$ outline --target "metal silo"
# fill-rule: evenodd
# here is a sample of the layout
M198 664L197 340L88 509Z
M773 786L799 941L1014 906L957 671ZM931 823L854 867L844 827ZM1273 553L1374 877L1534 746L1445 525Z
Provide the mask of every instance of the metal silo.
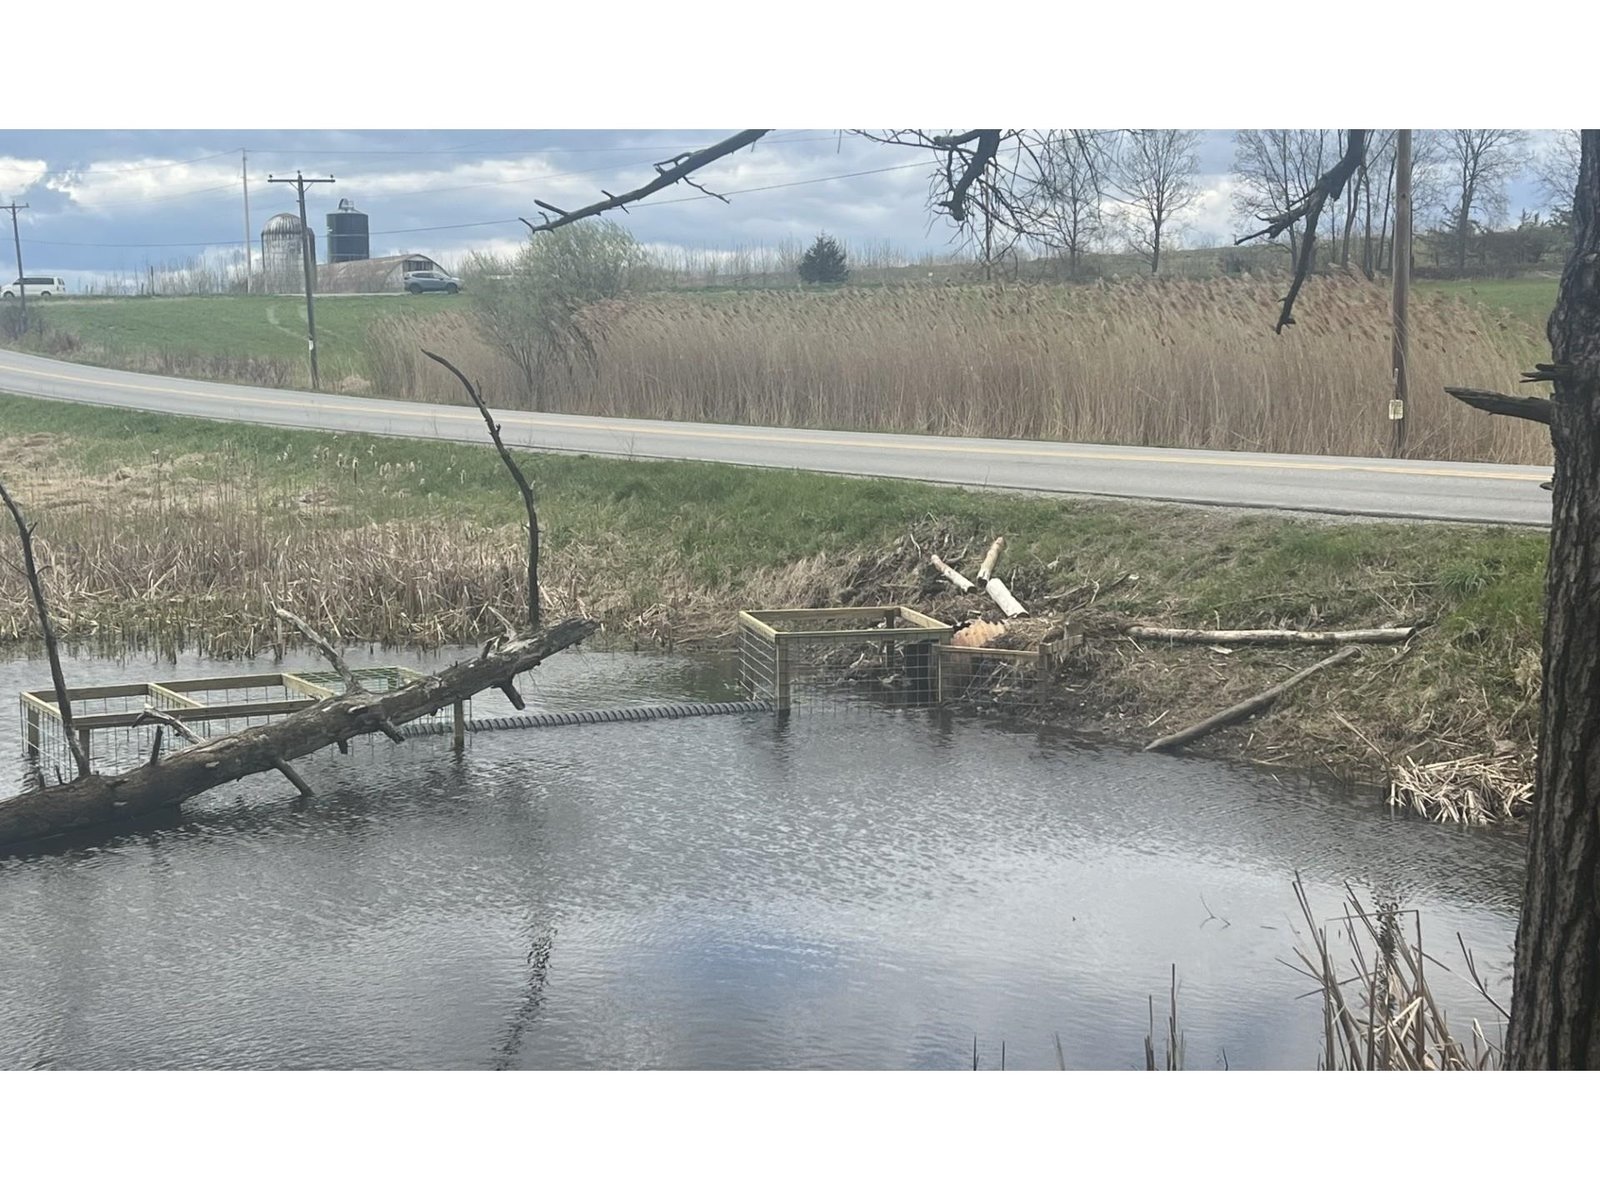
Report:
M340 199L337 212L327 213L327 235L328 263L337 263L370 259L370 246L368 216L360 212L349 199Z
M301 290L304 281L301 241L302 225L298 216L291 213L280 213L269 219L263 227L261 238L261 255L264 287L267 292L291 292ZM309 233L313 265L315 262L315 234Z

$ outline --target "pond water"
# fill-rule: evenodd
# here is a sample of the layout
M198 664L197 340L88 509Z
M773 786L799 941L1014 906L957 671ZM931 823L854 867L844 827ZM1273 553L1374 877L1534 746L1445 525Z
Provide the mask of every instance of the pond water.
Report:
M1290 885L1300 870L1320 918L1338 916L1344 881L1419 909L1428 949L1454 968L1459 933L1505 998L1523 866L1520 836L1436 825L1388 811L1377 797L1303 777L1084 746L1057 735L912 710L830 707L804 711L473 735L460 757L438 736L301 760L320 799L300 808L282 780L258 777L192 802L170 822L74 848L0 857L0 1068L970 1068L975 1038L982 1065L1054 1069L1057 1035L1069 1067L1141 1068L1152 994L1160 1023L1174 964L1188 1068L1313 1068L1318 1060L1322 1009L1288 963L1305 935ZM527 679L532 709L733 697L729 674L716 660L583 651L562 654ZM208 673L216 664L71 659L68 676L78 684ZM49 681L43 659L0 661L0 701ZM1433 982L1455 1020L1494 1012L1442 969ZM0 795L24 775L17 721L0 722ZM454 658L385 652L370 660L424 666Z

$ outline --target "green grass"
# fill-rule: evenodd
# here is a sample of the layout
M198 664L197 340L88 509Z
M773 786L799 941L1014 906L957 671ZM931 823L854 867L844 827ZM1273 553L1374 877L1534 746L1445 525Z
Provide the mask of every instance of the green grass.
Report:
M120 354L135 353L158 347L181 353L234 356L275 360L302 366L308 358L304 299L290 296L195 296L52 300L45 311L51 328ZM364 331L376 317L396 312L417 310L436 311L441 305L465 303L462 298L430 295L417 297L395 296L319 296L316 309L320 374L335 381L348 375L369 376Z
M1544 330L1554 304L1559 280L1552 276L1506 279L1419 280L1415 285L1419 293L1429 293L1475 303L1530 327L1532 334L1542 341Z

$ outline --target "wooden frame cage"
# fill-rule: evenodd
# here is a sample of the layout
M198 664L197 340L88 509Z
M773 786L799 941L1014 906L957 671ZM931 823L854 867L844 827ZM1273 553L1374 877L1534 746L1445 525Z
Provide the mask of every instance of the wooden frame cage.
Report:
M67 689L76 737L90 760L118 770L148 760L158 726L143 718L146 707L166 712L209 735L222 734L293 713L344 692L337 672L308 670L76 687ZM72 765L53 689L23 691L19 696L23 742L28 757L42 764ZM369 692L391 691L426 677L406 666L355 667L354 674ZM454 725L459 745L464 734L470 701L454 705Z

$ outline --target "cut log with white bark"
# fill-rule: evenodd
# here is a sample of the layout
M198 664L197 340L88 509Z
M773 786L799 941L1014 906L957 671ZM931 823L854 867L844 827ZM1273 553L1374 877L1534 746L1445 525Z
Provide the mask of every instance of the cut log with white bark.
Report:
M1359 647L1350 646L1291 676L1275 686L1255 695L1181 731L1155 740L1144 747L1145 752L1177 750L1210 733L1234 724L1268 707L1284 694L1306 679L1328 667L1344 662L1360 653Z
M1028 615L1027 610L1012 594L1005 584L998 579L991 577L985 580L985 589L988 595L997 605L1008 619Z
M0 800L0 848L158 812L211 789L259 772L278 770L291 761L358 736L386 731L423 716L433 714L536 667L552 654L583 641L599 627L593 620L569 620L503 643L490 651L393 691L377 694L358 692L329 698L274 723L208 739L121 775L93 774L61 785Z
M977 575L979 582L987 582L998 567L999 559L1005 548L1005 537L1001 536L995 539L982 562Z
M945 578L963 594L973 591L976 585L970 580L950 566L939 556L935 554L930 556L931 565Z
M1195 644L1312 645L1374 644L1392 644L1406 641L1417 632L1417 627L1308 631L1280 629L1188 629L1133 625L1122 628L1121 633L1135 640Z

